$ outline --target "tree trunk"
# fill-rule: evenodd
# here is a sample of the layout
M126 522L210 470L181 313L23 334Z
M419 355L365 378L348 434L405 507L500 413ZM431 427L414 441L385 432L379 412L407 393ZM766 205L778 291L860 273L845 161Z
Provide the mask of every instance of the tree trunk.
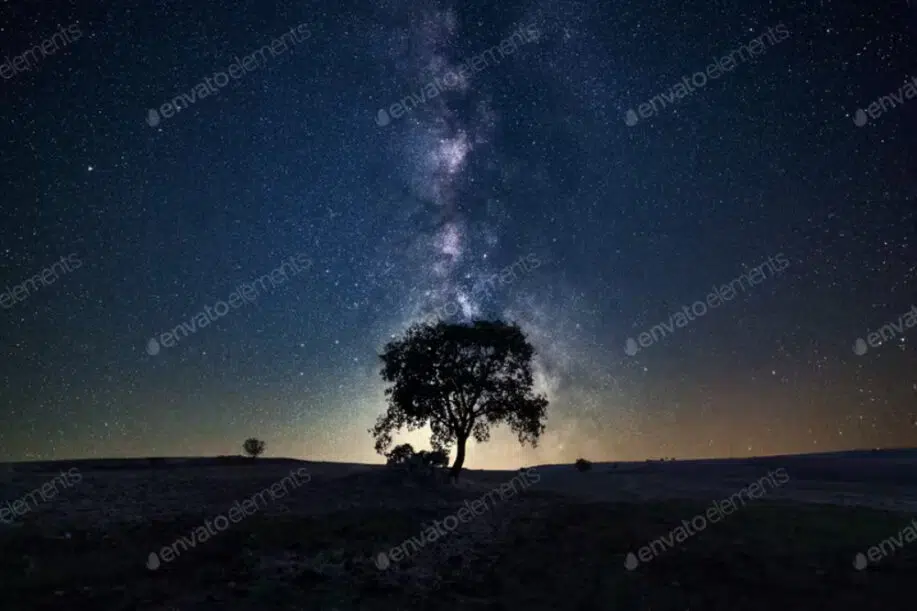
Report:
M458 480L465 458L465 447L467 438L459 437L457 440L457 452L455 460L452 466L450 475L454 480Z

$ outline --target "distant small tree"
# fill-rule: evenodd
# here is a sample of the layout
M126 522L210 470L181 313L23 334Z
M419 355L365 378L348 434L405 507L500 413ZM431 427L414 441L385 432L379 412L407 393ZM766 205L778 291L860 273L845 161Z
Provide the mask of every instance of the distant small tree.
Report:
M266 445L265 442L255 438L249 438L244 442L243 447L245 454L254 459L264 453Z
M575 463L575 468L581 472L583 472L591 470L592 466L591 462L587 460L582 458L578 458Z

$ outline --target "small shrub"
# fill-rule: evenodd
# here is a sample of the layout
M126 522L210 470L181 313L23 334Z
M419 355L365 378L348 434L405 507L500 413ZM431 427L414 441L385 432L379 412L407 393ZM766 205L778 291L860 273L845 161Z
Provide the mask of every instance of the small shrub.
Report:
M387 465L392 466L396 466L401 465L406 467L415 469L424 468L434 469L440 467L448 467L449 459L449 453L443 450L438 450L430 451L422 450L416 453L410 444L401 444L387 454Z
M396 476L402 479L406 477L408 481L421 481L425 482L445 480L448 473L449 454L443 450L428 451L424 450L416 452L410 444L401 444L387 454L387 465Z
M426 454L426 459L432 467L436 467L445 468L449 466L449 453L444 450L435 450Z
M576 469L581 472L585 472L591 470L592 466L591 462L587 460L582 458L578 458L575 463Z
M415 452L411 444L406 443L397 446L390 451L386 456L388 466L392 466L405 465L415 456Z
M427 451L421 451L409 457L405 465L410 472L418 474L426 474L431 471L428 461L426 457Z

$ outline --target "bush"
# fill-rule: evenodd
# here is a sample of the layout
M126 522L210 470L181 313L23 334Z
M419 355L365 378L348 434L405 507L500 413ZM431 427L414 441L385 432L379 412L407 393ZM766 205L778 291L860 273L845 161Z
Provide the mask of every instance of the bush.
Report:
M578 471L583 472L591 470L592 466L591 462L587 460L582 458L578 458L575 463L575 466Z
M428 451L422 450L416 453L411 445L406 443L395 447L392 451L386 454L387 460L387 465L425 466L430 468L443 467L448 467L449 460L449 456L448 452L441 450Z
M426 459L432 467L436 467L447 468L449 465L449 453L444 450L435 450L426 454Z
M448 467L449 459L449 454L445 450L423 451L415 452L411 444L401 444L387 454L387 466L403 471L412 476L419 476L423 478L428 478L434 476L438 470Z
M415 452L411 444L406 443L397 446L390 451L386 456L388 466L406 465L415 455Z

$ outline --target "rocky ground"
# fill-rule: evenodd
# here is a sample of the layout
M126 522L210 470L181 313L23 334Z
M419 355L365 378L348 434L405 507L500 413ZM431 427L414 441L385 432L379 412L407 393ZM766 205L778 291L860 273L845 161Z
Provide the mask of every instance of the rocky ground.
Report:
M403 610L418 609L685 610L906 609L911 575L917 567L917 545L901 547L864 570L854 568L854 557L905 528L913 516L860 503L851 507L794 500L790 483L780 496L763 497L635 567L624 566L627 555L706 511L712 501L740 483L728 478L720 489L705 489L686 498L634 498L633 474L624 469L619 480L608 468L586 473L547 467L540 482L489 506L487 511L459 525L454 532L380 569L377 555L406 540L517 475L512 472L473 472L460 487L394 476L380 468L325 466L314 463L263 462L257 465L83 470L81 482L9 524L0 525L0 608L21 611L44 609L144 610ZM309 482L153 570L148 567L149 553L168 545L302 465L313 474ZM16 499L56 474L49 470L7 474L0 486L0 501ZM627 494L570 494L574 490L632 490ZM799 490L818 488L809 479Z

